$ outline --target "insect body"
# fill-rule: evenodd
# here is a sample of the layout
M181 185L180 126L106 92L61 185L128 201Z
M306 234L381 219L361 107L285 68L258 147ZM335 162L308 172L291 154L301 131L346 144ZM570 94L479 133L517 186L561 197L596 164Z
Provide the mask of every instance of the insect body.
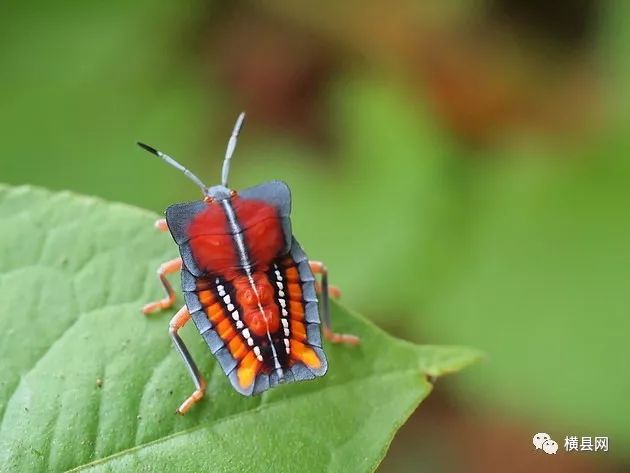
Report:
M230 161L244 117L242 113L238 119L228 145L222 173L222 184L208 188L193 174L170 157L146 145L138 144L182 171L201 188L205 198L199 201L172 205L166 211L166 219L156 222L156 228L169 231L180 249L180 257L163 264L157 272L167 292L167 298L146 305L142 310L146 314L172 306L176 297L165 275L181 269L182 289L186 303L170 321L170 334L192 377L196 388L192 395L176 411L182 415L204 395L205 383L178 332L191 318L232 384L234 389L247 396L262 392L281 383L311 379L326 374L327 362L321 340L319 305L321 301L324 336L334 342L358 343L358 337L331 332L329 319L327 270L322 263L310 262L292 233L290 220L291 200L289 187L281 181L274 181L236 192L226 186ZM321 274L321 285L315 278L314 274Z

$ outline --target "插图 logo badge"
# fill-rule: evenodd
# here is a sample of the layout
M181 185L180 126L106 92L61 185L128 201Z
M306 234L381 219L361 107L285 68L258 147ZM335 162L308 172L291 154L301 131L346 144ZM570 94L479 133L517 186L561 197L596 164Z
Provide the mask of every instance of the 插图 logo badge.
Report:
M564 438L564 450L568 453L576 452L583 453L609 452L609 436L585 436L569 435ZM560 448L557 442L553 440L549 434L542 432L538 432L532 438L532 442L536 450L541 450L545 453L551 455L555 455Z
M537 450L542 449L545 453L550 454L556 454L558 450L558 443L551 439L550 435L546 433L538 433L533 436L532 441L536 449Z

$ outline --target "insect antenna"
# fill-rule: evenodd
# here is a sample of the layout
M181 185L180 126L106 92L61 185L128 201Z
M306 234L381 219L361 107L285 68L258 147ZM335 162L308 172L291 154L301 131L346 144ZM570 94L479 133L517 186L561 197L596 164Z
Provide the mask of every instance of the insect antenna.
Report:
M230 165L230 161L234 152L237 142L238 136L242 128L244 121L245 117L245 113L241 112L238 117L228 143L223 164L222 171L222 185L227 187L227 183Z
M167 163L172 166L181 171L200 188L205 196L208 189L206 185L194 174L191 171L180 164L171 157L160 151L150 146L140 142L136 143L144 149L149 152L159 157Z

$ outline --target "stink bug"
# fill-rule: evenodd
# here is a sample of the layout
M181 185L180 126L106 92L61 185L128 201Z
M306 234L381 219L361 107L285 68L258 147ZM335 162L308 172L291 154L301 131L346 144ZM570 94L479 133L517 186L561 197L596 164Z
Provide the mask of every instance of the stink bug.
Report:
M208 187L196 176L169 156L143 143L139 145L181 171L201 189L204 198L198 201L171 205L155 226L162 231L168 230L179 247L180 256L161 265L157 273L166 293L166 298L145 305L142 310L145 314L172 307L176 296L166 276L180 270L185 304L170 321L169 333L194 382L195 390L177 409L178 414L184 414L204 396L205 382L178 332L191 318L236 391L246 396L257 394L281 383L312 379L324 375L327 370L327 360L321 343L319 306L320 298L324 337L333 342L358 343L359 339L352 335L334 333L331 329L328 302L329 290L334 295L336 289L328 287L327 269L323 263L309 260L292 233L290 220L291 200L290 190L284 182L273 181L239 191L231 190L227 184L230 162L245 116L240 113L228 144L223 164L221 185ZM321 283L316 280L314 274L321 275Z

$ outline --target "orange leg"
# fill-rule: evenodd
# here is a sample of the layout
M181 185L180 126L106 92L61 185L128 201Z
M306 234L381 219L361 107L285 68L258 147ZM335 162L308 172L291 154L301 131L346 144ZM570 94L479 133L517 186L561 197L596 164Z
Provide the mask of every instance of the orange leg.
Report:
M170 308L175 303L175 293L166 276L174 272L181 270L182 264L182 259L178 257L162 264L158 269L157 274L166 292L166 298L146 304L142 309L142 312L147 315L156 311Z
M338 297L340 295L340 291L336 288L330 287L328 285L328 272L326 267L322 262L314 261L309 261L310 267L313 273L321 275L321 285L319 286L319 290L322 300L322 308L323 330L325 338L333 343L346 343L354 345L358 344L360 340L356 335L337 333L332 331L330 318L328 296Z
M337 287L332 285L328 285L328 292L329 296L335 299L338 299L342 297L342 293L340 289ZM315 281L316 289L318 293L321 293L322 287L322 286L319 281Z
M203 398L205 392L206 384L189 352L186 346L179 336L178 332L191 318L190 314L185 304L175 315L171 320L169 326L169 333L191 376L196 389L193 392L181 405L176 412L182 416L197 402Z
M159 219L155 221L154 225L157 230L161 232L165 232L168 231L168 226L166 220L167 219Z
M323 271L328 272L325 266L322 262L314 261L309 261L309 265L314 274L322 274ZM335 299L341 298L342 294L341 290L336 286L328 284L328 292L329 296ZM322 290L322 285L319 281L315 281L316 289L319 294Z

